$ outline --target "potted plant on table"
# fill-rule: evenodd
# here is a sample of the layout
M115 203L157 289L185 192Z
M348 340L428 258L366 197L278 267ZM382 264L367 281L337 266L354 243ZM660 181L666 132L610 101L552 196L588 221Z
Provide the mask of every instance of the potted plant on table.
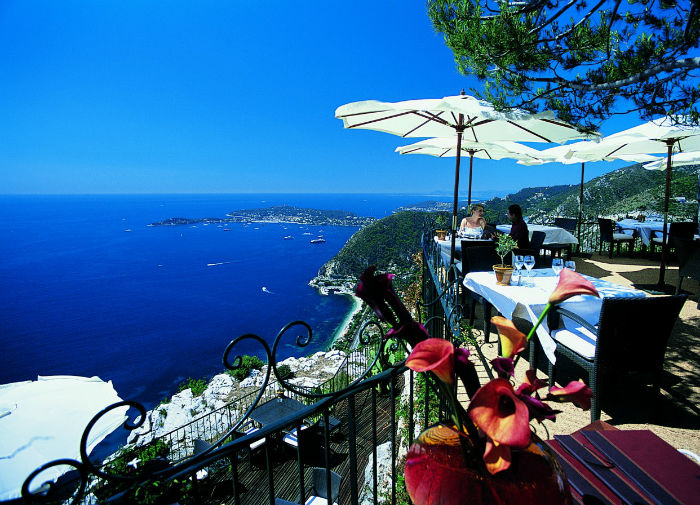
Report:
M501 234L496 239L496 252L501 259L501 264L492 266L495 273L498 285L509 285L514 267L505 263L505 257L513 251L517 246L517 241L509 235Z
M446 229L447 225L447 217L445 213L439 212L434 222L434 226L436 227L436 234L439 240L445 240L447 231Z

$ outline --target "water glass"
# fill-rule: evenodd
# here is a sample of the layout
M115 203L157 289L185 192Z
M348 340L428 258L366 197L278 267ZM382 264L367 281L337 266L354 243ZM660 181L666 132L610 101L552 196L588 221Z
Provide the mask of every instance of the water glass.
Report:
M528 271L528 280L530 277L531 273L531 269L534 267L535 263L535 259L533 255L528 255L524 256L524 265Z
M553 258L552 261L552 269L557 277L563 268L563 259L561 258Z
M567 260L564 264L564 268L566 268L572 271L576 271L576 266L575 261L571 260Z
M524 256L522 255L514 255L513 260L514 268L517 270L518 274L518 285L520 285L521 279L521 270L524 265Z

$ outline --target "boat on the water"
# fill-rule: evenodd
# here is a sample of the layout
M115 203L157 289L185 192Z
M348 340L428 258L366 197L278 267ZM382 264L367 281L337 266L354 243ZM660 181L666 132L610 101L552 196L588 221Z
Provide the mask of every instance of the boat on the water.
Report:
M294 238L293 236L289 235L287 236L286 236L282 239L287 240L293 240Z
M321 243L325 243L327 241L322 237L318 237L318 238L310 240L310 243L313 244Z

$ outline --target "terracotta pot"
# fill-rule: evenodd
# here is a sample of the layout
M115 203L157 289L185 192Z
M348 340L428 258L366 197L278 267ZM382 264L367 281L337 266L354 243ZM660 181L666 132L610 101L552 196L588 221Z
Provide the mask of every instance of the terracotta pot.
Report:
M445 230L436 230L436 233L439 240L445 240L447 231Z
M493 265L493 269L495 273L498 286L499 285L510 285L512 275L514 268L510 265L504 265Z
M452 433L442 430L430 441L420 438L409 449L405 474L408 492L417 505L429 505L435 503L454 505L528 504L539 505L570 505L572 501L569 485L561 465L549 447L533 434L530 446L525 449L512 449L510 469L491 475L478 457L473 464L466 464L460 444L454 442ZM473 447L467 436L466 447Z

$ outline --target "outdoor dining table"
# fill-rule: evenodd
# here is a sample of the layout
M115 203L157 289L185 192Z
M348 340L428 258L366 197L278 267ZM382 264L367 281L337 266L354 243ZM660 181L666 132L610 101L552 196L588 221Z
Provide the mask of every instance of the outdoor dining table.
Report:
M593 499L597 499L596 503L616 504L645 503L664 505L697 503L697 497L700 492L700 466L649 430L619 430L603 421L597 421L569 435L557 435L551 440L544 441L554 452L562 466L570 486L574 503L594 503Z
M642 241L645 246L649 245L656 232L663 233L663 221L645 221L641 222L634 219L624 219L617 222L618 228L624 233L627 231L637 232ZM670 226L669 224L666 231L670 230Z
M546 306L548 299L558 282L558 277L551 268L546 269L532 269L528 278L526 273L522 276L520 285L513 279L510 285L497 285L494 272L471 272L466 274L463 281L465 287L485 299L505 317L509 319L516 317L525 319L535 323ZM578 295L565 301L561 306L577 314L593 325L598 323L603 298L610 297L618 298L645 297L646 293L636 289L589 276L582 276L592 282L600 294L601 299L590 295ZM542 347L549 360L554 364L556 344L551 337L545 320L538 328L536 333ZM564 318L564 324L574 324Z
M251 411L249 417L264 426L270 424L283 418L292 415L307 406L294 398L284 397L277 397L260 405Z
M560 227L534 224L528 224L529 238L531 241L533 232L537 231L541 231L545 233L544 246L557 244L558 245L578 245L578 239L568 231ZM509 233L511 229L511 225L508 224L496 225L497 230L505 233Z
M494 243L491 238L478 238L458 237L455 244L456 257L461 259L461 242L467 240L476 245L488 246ZM435 235L434 240L440 246L443 257L446 255L445 262L448 263L449 259L451 244L450 239L441 240Z

